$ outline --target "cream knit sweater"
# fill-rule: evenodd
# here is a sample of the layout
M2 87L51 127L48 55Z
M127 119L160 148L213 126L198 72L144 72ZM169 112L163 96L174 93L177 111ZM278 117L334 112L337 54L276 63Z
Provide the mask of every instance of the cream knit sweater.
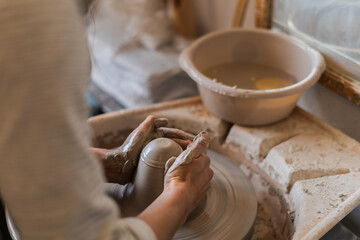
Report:
M0 193L23 239L155 239L154 233L146 223L136 218L120 219L116 204L105 194L103 173L101 167L89 150L89 132L86 124L87 112L84 95L90 70L90 61L85 39L85 31L79 8L75 0L1 0L0 5L0 176Z

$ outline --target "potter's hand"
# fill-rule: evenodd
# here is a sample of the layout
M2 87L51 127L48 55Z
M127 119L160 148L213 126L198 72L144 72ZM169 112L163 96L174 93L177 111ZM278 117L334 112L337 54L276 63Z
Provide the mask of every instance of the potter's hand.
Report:
M210 181L213 176L213 172L210 168L210 158L204 153L207 149L210 137L208 133L203 132L196 136L193 143L190 144L186 150L181 153L178 157L169 159L166 165L164 187L164 191L179 191L184 193L180 195L187 204L188 213L204 198L210 185Z
M206 193L210 185L211 178L213 177L213 172L210 168L210 159L204 153L208 145L210 137L208 133L202 132L196 138L193 143L190 144L187 149L176 158L171 158L167 163L167 170L164 181L164 190L156 200L137 217L141 219L147 223L153 230L159 240L172 238L176 231L185 221L190 211L194 209L206 195Z
M103 163L105 169L105 173L108 181L123 184L130 182L139 159L141 152L145 145L155 138L164 137L173 138L183 140L193 140L194 136L181 130L173 128L165 128L169 121L165 118L157 118L153 116L148 116L126 139L122 146L115 150L107 153Z

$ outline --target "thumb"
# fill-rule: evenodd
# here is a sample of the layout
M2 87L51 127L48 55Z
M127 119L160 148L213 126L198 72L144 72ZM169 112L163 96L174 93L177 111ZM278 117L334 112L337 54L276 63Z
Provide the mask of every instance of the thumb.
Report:
M165 170L164 175L166 175L171 166L172 166L176 159L176 157L170 157L172 158L168 159L165 165Z
M210 135L206 132L200 132L195 138L193 142L188 147L185 151L184 151L177 157L175 162L173 163L169 172L173 171L181 165L185 165L189 163L194 159L198 157L204 152L205 152L208 146L210 138Z
M107 194L114 199L118 200L123 198L128 187L129 187L127 183L127 185L122 185L114 183L105 183L105 189Z

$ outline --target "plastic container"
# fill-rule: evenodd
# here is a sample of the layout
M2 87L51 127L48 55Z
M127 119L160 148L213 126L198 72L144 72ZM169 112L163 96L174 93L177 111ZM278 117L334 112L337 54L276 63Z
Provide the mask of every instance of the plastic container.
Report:
M182 52L180 59L180 64L183 70L197 83L203 103L213 114L227 121L238 124L252 126L268 124L278 121L289 115L294 108L297 101L303 92L317 82L325 68L325 63L320 53L298 40L282 34L260 29L232 29L210 33L198 39ZM214 81L205 76L203 72L212 67L231 62L239 62L259 64L282 70L295 78L297 82L287 87L267 90L251 90L235 88Z

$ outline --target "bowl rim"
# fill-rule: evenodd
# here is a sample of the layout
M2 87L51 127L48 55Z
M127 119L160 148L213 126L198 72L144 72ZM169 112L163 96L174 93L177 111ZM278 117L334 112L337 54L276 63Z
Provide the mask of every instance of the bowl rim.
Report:
M180 55L179 60L180 67L200 86L219 94L233 97L250 98L275 98L297 94L304 91L309 88L317 82L321 75L325 70L325 62L321 54L316 50L312 48L302 41L287 35L275 32L265 29L247 29L230 29L215 31L207 34L199 38L192 43L185 49L184 49ZM204 42L215 38L219 36L234 33L252 33L271 36L285 40L308 52L314 61L314 67L310 73L302 80L289 86L283 88L264 90L255 90L236 88L214 81L203 74L197 69L192 61L193 54L196 48Z

